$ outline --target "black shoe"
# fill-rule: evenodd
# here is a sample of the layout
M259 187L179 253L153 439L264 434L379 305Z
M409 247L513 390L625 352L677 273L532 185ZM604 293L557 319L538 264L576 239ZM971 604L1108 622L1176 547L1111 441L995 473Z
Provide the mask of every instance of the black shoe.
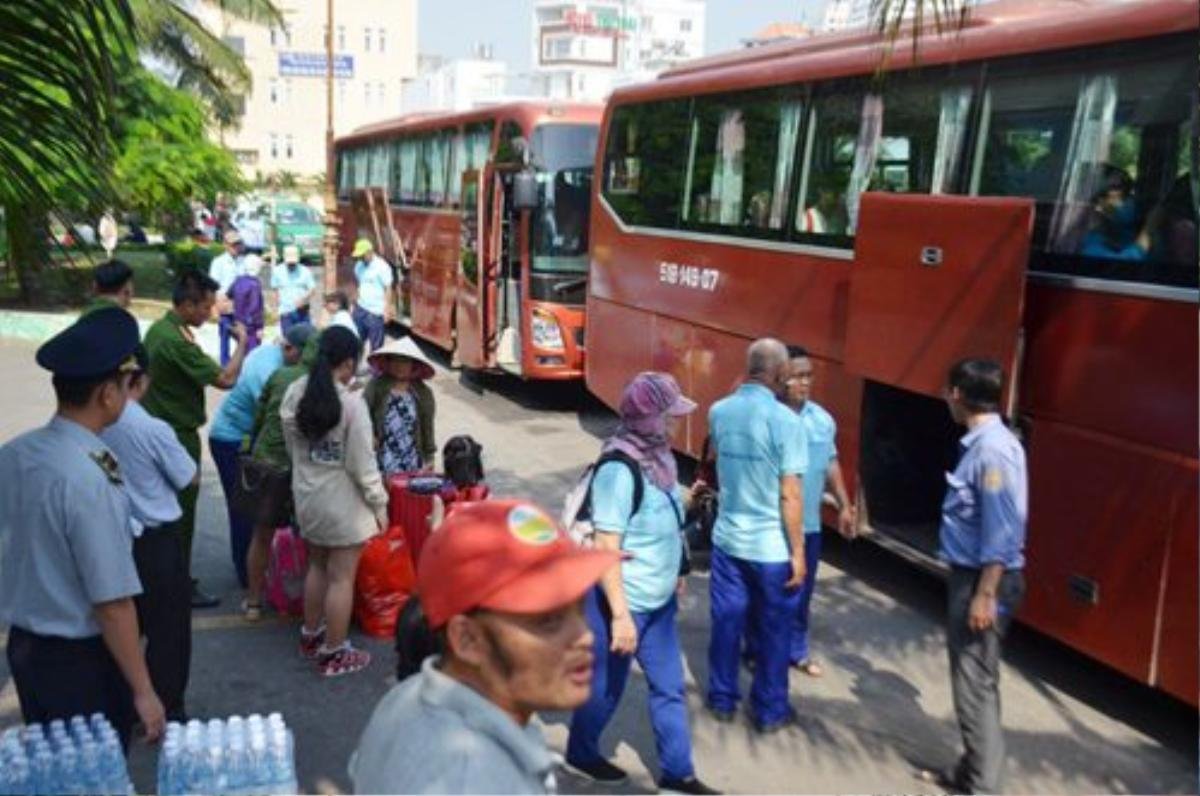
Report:
M204 609L216 607L220 604L220 599L204 592L199 589L198 582L192 581L191 606L194 609Z
M771 735L793 726L797 723L798 718L794 711L789 711L788 715L781 719L768 723L761 722L756 719L752 722L755 730L760 734L765 735Z
M924 782L936 785L943 792L949 794L965 794L973 792L962 783L955 769L922 769L917 772L917 778Z
M589 763L576 763L568 760L567 764L569 768L592 781L607 784L615 784L623 782L627 779L627 773L619 767L605 760L600 760Z
M701 782L695 776L685 779L663 779L658 784L658 788L661 793L688 794L693 794L697 796L711 796L721 793Z
M734 710L727 710L716 708L712 706L707 706L707 711L718 723L727 724L733 723L736 719L736 714Z

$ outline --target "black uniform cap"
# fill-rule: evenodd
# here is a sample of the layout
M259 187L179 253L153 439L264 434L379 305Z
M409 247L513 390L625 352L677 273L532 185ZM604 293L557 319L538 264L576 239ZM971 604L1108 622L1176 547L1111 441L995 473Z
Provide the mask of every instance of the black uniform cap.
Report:
M58 377L69 380L97 379L127 366L135 367L133 356L139 345L139 327L133 316L121 307L111 307L94 311L82 317L69 327L42 345L37 351L36 360L38 364Z

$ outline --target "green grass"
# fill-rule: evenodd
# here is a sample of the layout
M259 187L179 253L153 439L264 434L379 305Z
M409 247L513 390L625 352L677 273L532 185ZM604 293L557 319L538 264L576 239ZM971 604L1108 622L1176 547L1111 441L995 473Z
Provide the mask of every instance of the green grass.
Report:
M43 290L39 306L45 308L72 308L84 306L91 297L92 277L94 268L106 259L103 250L70 251L70 258L56 253L53 258L53 264L41 273ZM169 302L175 275L168 266L167 257L161 247L121 247L114 253L116 257L129 264L134 272L136 298ZM10 268L1 268L0 273L0 304L14 304L19 302L19 290L15 272Z

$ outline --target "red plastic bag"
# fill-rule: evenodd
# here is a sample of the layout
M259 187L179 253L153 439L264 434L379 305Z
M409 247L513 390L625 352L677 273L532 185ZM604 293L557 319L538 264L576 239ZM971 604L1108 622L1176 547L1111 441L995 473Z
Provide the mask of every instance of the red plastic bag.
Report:
M394 634L397 618L405 603L415 591L416 583L415 570L402 527L393 524L384 535L373 538L366 543L359 563L355 584L354 616L364 634L382 638L391 638Z
M289 527L277 528L271 544L265 588L267 600L280 615L303 615L304 584L307 568L307 548L299 536Z

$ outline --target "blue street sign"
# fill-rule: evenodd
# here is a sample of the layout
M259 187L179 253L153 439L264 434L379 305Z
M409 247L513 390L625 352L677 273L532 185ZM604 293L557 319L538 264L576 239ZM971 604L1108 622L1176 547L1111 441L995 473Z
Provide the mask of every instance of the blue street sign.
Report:
M284 77L326 77L326 55L322 53L288 52L279 52L279 76ZM335 78L348 79L353 78L354 66L353 56L345 54L335 54L333 64Z

